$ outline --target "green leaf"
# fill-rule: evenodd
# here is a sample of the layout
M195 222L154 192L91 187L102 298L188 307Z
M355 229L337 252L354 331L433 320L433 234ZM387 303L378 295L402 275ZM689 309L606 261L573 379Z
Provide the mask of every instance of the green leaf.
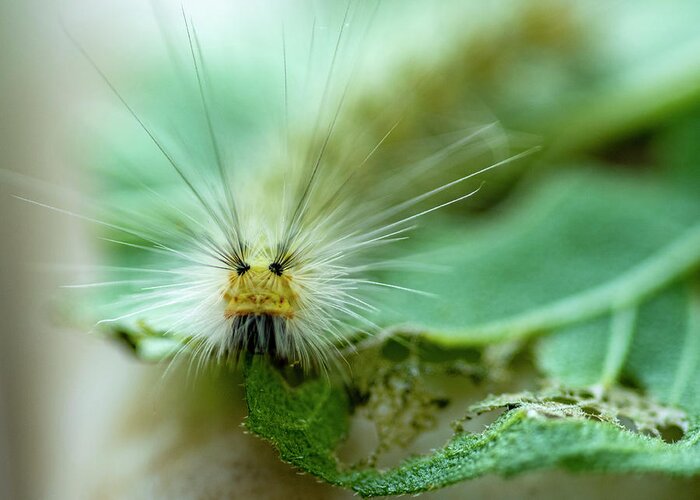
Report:
M391 273L381 277L387 282L432 292L438 298L388 293L382 314L375 318L395 334L402 332L419 336L423 344L439 346L448 353L475 346L483 351L476 359L488 373L497 371L483 348L499 343L530 339L545 389L490 397L471 407L476 413L503 408L507 411L482 433L458 431L448 443L428 455L410 458L388 469L342 465L334 456L335 448L346 431L350 411L342 391L323 380L314 380L291 389L273 369L258 366L265 377L248 375L246 390L251 412L248 427L277 445L283 459L334 484L352 489L364 496L404 494L431 490L490 473L509 475L546 467L617 472L700 473L700 295L691 275L700 262L700 200L673 187L626 175L579 169L543 180L515 199L500 213L482 224L434 226L413 243L414 262L439 263L448 271L415 274ZM366 351L356 355L356 369L374 372ZM683 434L680 440L663 439L670 427ZM432 367L458 366L435 358Z
M305 383L296 388L291 388L276 371L260 358L247 361L245 373L246 379L246 398L249 412L246 423L247 427L259 435L269 440L279 451L282 459L296 465L303 464L304 469L333 483L337 467L334 450L347 431L349 404L346 394L343 390L331 385L325 378Z
M438 263L447 270L442 272L391 273L381 277L387 282L431 293L435 298L395 294L386 297L385 312L376 320L385 325L402 325L402 329L419 332L430 341L446 346L480 345L523 338L608 314L619 308L638 303L656 294L680 277L688 274L700 261L700 202L694 194L684 194L658 183L600 172L574 171L553 176L511 203L510 208L490 222L474 227L447 227L429 232L414 244L416 267Z
M696 285L682 284L673 287L641 305L637 312L622 311L610 318L565 329L541 340L538 347L538 362L545 373L570 386L594 386L609 387L618 382L622 377L636 386L641 386L657 400L675 406L680 406L694 413L700 413L700 316L700 294ZM620 316L635 314L636 320L626 320Z
M700 171L697 167L697 161L700 156L700 141L698 141L698 130L700 130L700 109L696 105L691 111L673 122L658 134L654 142L654 149L655 155L664 166L670 179L676 183L679 189L695 192L700 188Z
M157 362L174 357L183 346L187 343L187 339L172 335L165 335L153 330L141 323L129 328L115 329L108 331L114 336L125 343L127 347L133 351L136 356L142 360L152 362Z
M372 468L356 469L340 466L334 458L333 449L347 429L347 399L325 379L310 381L292 390L271 367L257 360L247 372L246 393L250 412L247 427L277 446L283 459L334 484L352 489L365 497L413 493L435 489L489 473L512 474L545 467L560 466L573 470L588 470L626 472L659 471L677 474L691 474L700 472L700 429L696 428L679 443L669 444L661 440L622 430L611 423L594 422L583 418L556 419L535 416L525 407L508 412L481 434L458 433L450 442L430 455L408 459L396 467L382 471Z

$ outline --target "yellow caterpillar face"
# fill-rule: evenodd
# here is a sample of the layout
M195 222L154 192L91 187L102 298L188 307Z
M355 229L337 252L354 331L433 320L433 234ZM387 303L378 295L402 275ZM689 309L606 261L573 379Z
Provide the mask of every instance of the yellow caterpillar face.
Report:
M239 270L230 274L228 287L222 296L227 303L224 314L227 319L238 317L253 316L267 316L291 319L295 316L297 304L297 297L292 288L291 284L292 278L273 265L255 264Z

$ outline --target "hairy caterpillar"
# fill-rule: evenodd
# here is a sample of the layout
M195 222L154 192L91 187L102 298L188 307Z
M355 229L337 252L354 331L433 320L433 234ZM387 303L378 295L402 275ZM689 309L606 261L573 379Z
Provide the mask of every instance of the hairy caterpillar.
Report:
M469 181L479 174L521 157L504 155L505 143L497 125L473 126L463 123L430 132L418 148L421 131L415 126L426 109L435 113L435 97L417 83L397 86L398 96L373 92L371 78L361 78L378 64L369 58L383 11L379 2L341 2L304 19L281 23L281 32L268 56L279 71L276 77L259 69L268 81L252 82L273 88L260 93L272 101L257 111L261 129L244 136L249 146L241 148L239 117L223 87L230 83L208 56L210 47L186 9L167 40L175 77L160 91L166 112L143 112L111 77L90 51L76 44L161 159L161 174L156 167L137 165L131 182L144 201L121 203L104 208L105 217L78 215L107 229L106 241L123 248L123 259L146 263L138 266L120 265L115 278L93 286L118 284L121 296L108 304L109 315L99 322L115 330L138 329L176 340L182 352L200 360L236 361L246 354L265 354L280 362L325 370L339 361L339 350L358 332L370 333L378 329L371 316L382 305L376 289L394 293L421 292L373 279L375 271L404 264L391 254L422 217L472 196L479 188ZM184 108L171 116L173 103Z

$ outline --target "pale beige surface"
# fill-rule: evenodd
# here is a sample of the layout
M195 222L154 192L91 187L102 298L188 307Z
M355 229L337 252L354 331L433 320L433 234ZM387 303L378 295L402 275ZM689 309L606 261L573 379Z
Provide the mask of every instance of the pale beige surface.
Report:
M246 411L238 377L223 376L212 383L209 377L194 378L184 373L172 373L163 380L161 368L141 368L133 374L133 391L127 394L127 404L122 409L120 421L104 437L104 449L109 451L93 463L89 493L92 498L107 499L132 498L261 498L282 499L349 498L350 494L318 483L314 478L300 474L279 460L270 446L245 432L240 426Z

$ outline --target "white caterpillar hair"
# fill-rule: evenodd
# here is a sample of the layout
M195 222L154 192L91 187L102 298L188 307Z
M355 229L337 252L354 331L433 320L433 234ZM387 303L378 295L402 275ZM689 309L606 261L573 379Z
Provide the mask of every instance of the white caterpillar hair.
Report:
M178 182L169 192L143 184L141 191L151 196L151 208L121 206L119 222L94 221L124 236L106 238L133 253L151 253L151 264L136 268L123 266L120 286L126 281L135 289L110 305L120 312L99 322L117 329L129 322L182 342L182 351L199 359L238 360L245 354L266 354L279 362L299 365L304 369L326 369L338 363L340 348L356 333L377 330L370 317L381 306L372 289L408 289L374 279L376 270L397 265L395 259L380 257L378 248L402 241L420 217L472 196L479 188L466 182L479 174L522 156L517 154L473 172L464 152L495 134L497 125L462 130L447 144L412 157L383 151L400 121L398 106L372 112L358 113L359 73L368 50L363 44L376 17L377 2L348 2L334 24L323 25L314 18L308 34L308 63L293 67L294 62L305 58L288 56L287 27L282 28L282 132L257 141L255 155L231 154L232 140L220 108L209 62L191 18L183 11L182 38L188 63L179 67L191 82L190 102L195 102L201 131L205 131L207 153L188 150L188 139L159 124L151 125L84 50L80 49L165 160ZM439 171L447 164L457 164L463 172L446 179ZM394 124L377 129L389 116ZM325 27L325 40L318 34Z

